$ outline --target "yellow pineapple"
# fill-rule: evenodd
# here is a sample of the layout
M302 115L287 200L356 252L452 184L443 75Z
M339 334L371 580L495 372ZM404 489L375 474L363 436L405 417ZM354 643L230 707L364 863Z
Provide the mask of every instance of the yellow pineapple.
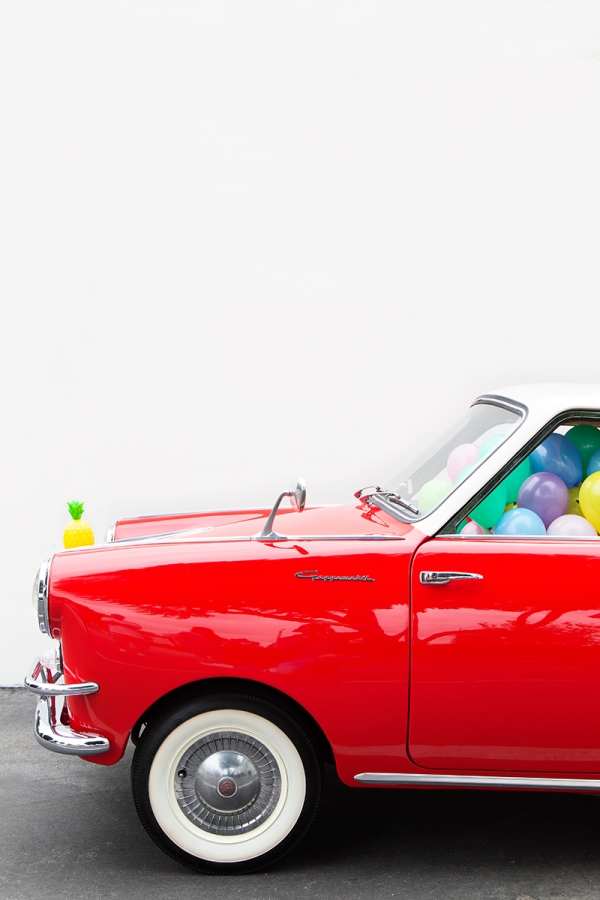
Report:
M81 546L94 545L94 535L91 526L81 518L83 512L84 506L83 502L72 501L67 503L72 520L67 526L64 531L64 547L68 549Z

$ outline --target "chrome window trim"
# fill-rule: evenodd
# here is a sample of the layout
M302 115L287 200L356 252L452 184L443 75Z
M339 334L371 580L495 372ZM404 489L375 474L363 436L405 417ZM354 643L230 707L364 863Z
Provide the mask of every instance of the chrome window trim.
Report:
M596 779L496 776L450 775L401 773L363 773L354 776L354 780L362 784L377 785L395 785L436 787L491 788L569 791L600 791L600 780Z

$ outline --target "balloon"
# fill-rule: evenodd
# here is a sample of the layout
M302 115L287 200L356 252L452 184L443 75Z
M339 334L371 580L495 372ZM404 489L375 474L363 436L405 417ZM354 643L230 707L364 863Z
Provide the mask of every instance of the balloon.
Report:
M597 536L597 532L591 523L587 519L580 515L564 515L554 520L547 529L547 535L556 537L563 536L575 536L580 537Z
M456 530L456 534L461 534L467 524L469 520L467 519L463 519L458 525Z
M501 482L476 508L469 513L470 518L477 522L481 527L488 528L493 527L502 514L506 505L506 488L504 482ZM469 465L459 474L456 483L458 485L477 467L474 465Z
M507 512L511 510L512 509L517 507L517 505L514 501L513 503L509 503L505 508L504 512Z
M587 467L587 474L588 476L596 472L600 471L600 450L598 450L593 453L588 462Z
M500 520L494 529L494 535L523 536L546 535L546 529L542 520L536 513L528 509L518 507L503 514Z
M490 534L489 530L483 527L474 521L470 521L466 523L466 524L461 533L465 535L477 535Z
M580 487L578 486L569 489L569 496L570 498L566 513L570 515L576 515L582 517L584 517L580 507L579 498Z
M585 517L594 527L596 531L600 531L600 472L595 472L588 476L581 486L579 496L580 505L582 512Z
M453 449L448 458L447 465L447 471L451 480L455 483L458 476L463 469L469 465L476 463L478 458L478 447L474 444L466 443L457 446Z
M575 445L579 452L583 469L582 478L585 479L588 474L593 474L587 469L590 458L596 450L600 449L600 430L592 425L582 424L573 427L564 435Z
M535 512L542 520L546 529L554 519L565 514L569 501L569 493L565 483L555 474L547 472L539 472L531 475L522 485L518 496L518 506Z
M419 492L418 500L420 513L427 513L439 504L453 489L453 484L446 479L438 478L425 483Z
M582 479L582 464L578 449L573 442L563 435L553 433L545 440L530 454L531 472L549 472L557 476L570 488L580 483Z
M530 459L526 457L504 480L507 492L507 503L515 503L517 499L519 490L524 481L532 474Z
M495 435L488 438L484 441L479 449L478 458L480 460L489 455L494 451L501 442L505 439L506 435L502 434L503 435Z
M456 486L463 482L467 476L471 474L472 471L476 468L476 464L471 464L466 466L459 474L456 479Z
M498 521L503 514L506 504L506 487L502 481L469 515L477 523L485 528L492 528Z

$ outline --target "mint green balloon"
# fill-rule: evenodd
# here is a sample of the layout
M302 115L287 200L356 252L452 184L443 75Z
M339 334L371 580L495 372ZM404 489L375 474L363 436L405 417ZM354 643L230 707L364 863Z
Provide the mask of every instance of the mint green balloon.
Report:
M485 528L491 528L495 526L503 514L507 503L507 494L505 482L503 481L470 513L470 517L480 525Z
M419 513L427 513L438 505L453 490L454 486L448 479L437 478L425 483L420 489L418 497Z
M478 460L481 460L493 452L501 442L505 440L506 435L495 435L486 439L481 446L478 453Z
M506 487L507 497L507 504L516 503L519 490L524 481L531 475L531 466L529 458L525 458L502 482Z

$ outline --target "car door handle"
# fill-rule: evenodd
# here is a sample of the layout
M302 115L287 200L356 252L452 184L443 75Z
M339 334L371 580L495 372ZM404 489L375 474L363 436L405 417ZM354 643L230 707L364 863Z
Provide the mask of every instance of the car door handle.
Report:
M446 572L422 571L420 574L420 581L422 584L435 585L441 585L446 584L452 581L469 580L483 580L482 574L463 572Z

